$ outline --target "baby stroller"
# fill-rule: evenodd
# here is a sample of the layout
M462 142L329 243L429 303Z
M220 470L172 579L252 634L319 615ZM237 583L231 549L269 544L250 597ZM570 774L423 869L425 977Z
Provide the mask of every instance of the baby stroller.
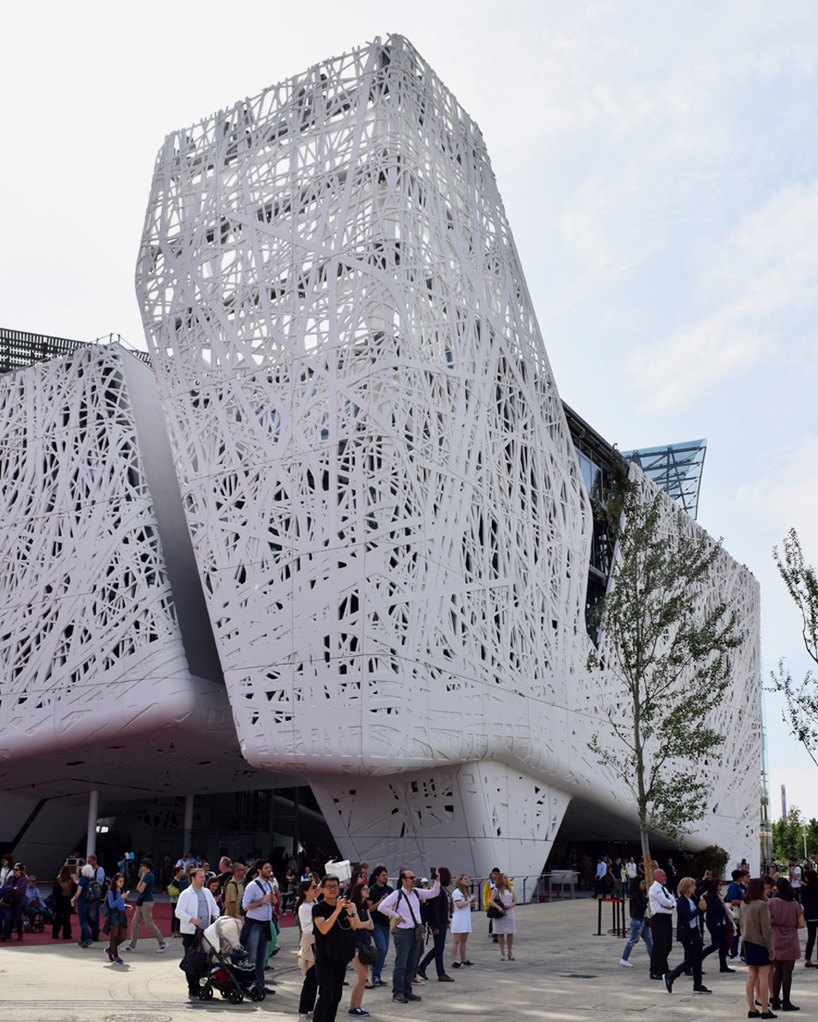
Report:
M202 948L207 952L207 972L200 978L199 993L200 1000L212 999L214 987L225 998L235 1004L242 1002L246 995L256 1002L265 998L264 989L255 976L254 964L240 943L240 922L229 916L222 916L203 932Z

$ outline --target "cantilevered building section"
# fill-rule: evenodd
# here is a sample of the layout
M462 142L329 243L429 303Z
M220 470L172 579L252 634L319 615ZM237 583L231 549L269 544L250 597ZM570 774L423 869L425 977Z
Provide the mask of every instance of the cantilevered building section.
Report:
M475 125L405 38L393 36L328 62L168 137L158 157L137 272L137 290L172 439L187 520L243 753L257 767L290 770L310 781L343 853L414 865L446 860L479 874L500 860L517 875L539 871L572 798L576 819L634 821L623 787L604 775L586 747L600 723L598 691L606 680L588 675L585 605L592 532L590 503L481 135ZM745 651L737 658L736 693L743 710L757 704L757 586L727 555L712 583L741 600L747 626ZM748 761L753 759L752 738L713 779L724 793L705 839L745 847Z
M100 807L110 798L207 790L212 779L199 765L204 742L221 781L243 770L217 657L202 606L201 587L192 557L158 397L150 369L121 348L76 344L68 355L0 376L0 798L4 841L19 833L16 857L51 863L84 834L88 790L101 792Z

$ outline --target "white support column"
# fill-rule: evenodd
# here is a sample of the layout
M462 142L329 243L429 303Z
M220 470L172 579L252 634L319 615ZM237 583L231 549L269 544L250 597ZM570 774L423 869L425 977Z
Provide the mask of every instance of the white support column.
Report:
M183 847L182 852L183 854L190 849L192 837L193 813L194 797L191 793L185 796L184 819L183 826L184 832Z
M90 855L96 853L96 830L98 814L99 800L99 793L96 789L89 792L87 833L86 852L86 858Z

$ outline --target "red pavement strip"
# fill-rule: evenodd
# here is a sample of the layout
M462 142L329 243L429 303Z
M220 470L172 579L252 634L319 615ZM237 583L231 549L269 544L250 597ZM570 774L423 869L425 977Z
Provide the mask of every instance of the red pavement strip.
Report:
M47 924L43 933L35 932L24 932L22 941L18 941L15 930L5 943L0 943L0 948L7 949L48 945L76 945L79 940L80 929L76 914L71 915L71 937L66 940L61 938L53 939L51 925ZM170 937L171 904L157 901L154 905L153 918L160 931L166 936L169 942L182 944L179 939ZM278 917L281 928L296 926L295 918L291 913ZM155 939L145 926L140 926L139 938L153 943ZM101 933L99 945L107 944L107 938Z

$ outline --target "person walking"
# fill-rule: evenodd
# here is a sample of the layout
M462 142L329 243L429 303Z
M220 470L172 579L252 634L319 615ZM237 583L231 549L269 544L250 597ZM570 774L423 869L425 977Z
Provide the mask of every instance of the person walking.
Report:
M429 890L415 889L416 878L412 870L402 869L399 876L400 888L388 896L380 905L380 912L397 921L394 933L395 961L393 972L393 1001L399 1003L421 1000L421 996L413 993L412 982L415 975L422 945L422 932L420 902L437 897L440 890L440 882L436 869L434 885Z
M803 910L796 897L790 881L781 876L775 883L776 896L767 903L772 925L775 960L772 981L772 1011L798 1011L798 1007L792 1004L790 994L795 961L801 958L801 948L798 930L806 927Z
M634 877L629 884L630 937L624 949L619 964L625 967L633 967L629 960L630 955L633 948L641 938L645 942L649 959L652 955L653 947L648 920L646 916L648 901L645 882L643 878Z
M706 925L712 942L702 953L702 961L713 952L718 952L720 969L720 973L732 973L736 971L727 965L727 912L721 896L722 880L714 877L708 884L704 896L707 905L705 919Z
M469 878L467 874L459 874L452 892L452 903L453 907L451 925L452 940L451 951L451 967L456 970L464 966L473 965L467 958L466 945L471 928L471 906L475 899L475 895L470 893L469 886ZM461 960L457 961L458 953Z
M2 932L0 940L7 941L11 935L12 929L16 928L17 941L22 941L23 925L23 910L27 902L27 893L28 885L25 866L19 862L14 864L12 868L7 875L0 890L0 898L5 904L5 913Z
M205 884L206 873L204 869L196 868L190 874L190 885L180 893L176 907L176 914L180 921L184 952L189 949L197 938L220 914L212 894ZM189 997L193 998L199 995L199 977L186 974Z
M81 869L77 889L71 903L76 909L80 932L79 947L88 948L93 942L89 923L90 913L90 904L87 898L88 885L94 874L94 868L88 864L84 864Z
M507 960L515 960L512 950L514 935L516 931L514 908L517 904L516 895L506 874L501 873L492 895L491 902L495 907L503 912L502 916L494 919L494 931L499 940L500 954L500 961L506 960L506 941L507 943Z
M744 940L745 957L748 970L746 985L746 997L748 1005L748 1018L776 1019L769 1005L769 989L771 965L775 958L773 934L764 881L760 877L750 880L744 892L738 913ZM761 1009L760 1013L756 1007L756 989Z
M151 858L142 858L140 862L140 877L136 887L137 898L131 924L130 941L123 949L127 952L134 952L136 949L140 924L144 921L145 925L157 940L157 953L161 953L167 950L168 945L153 919L154 895L154 888L155 880Z
M451 901L448 888L452 881L450 871L445 867L441 867L438 871L441 886L438 896L423 903L422 908L425 912L425 918L433 936L433 947L420 962L416 972L422 979L427 980L426 970L434 958L436 967L438 982L454 982L453 978L445 972L444 953L446 936L449 926L451 911Z
M654 879L648 891L651 920L653 947L650 963L650 978L662 981L669 968L668 959L672 945L672 913L677 904L666 887L667 877L663 869L657 868L653 874Z
M693 898L697 881L690 877L684 877L678 884L679 897L677 901L677 935L684 948L684 961L670 972L665 973L664 980L668 993L672 993L674 982L682 972L693 972L693 992L699 994L710 994L711 990L702 984L702 951L703 943L699 920L704 916L708 904L703 896L697 903Z
M110 963L123 964L123 960L119 955L119 947L127 937L127 897L129 892L124 892L125 878L122 873L116 873L112 880L106 896L108 911L107 925L109 936L109 945L105 950Z

